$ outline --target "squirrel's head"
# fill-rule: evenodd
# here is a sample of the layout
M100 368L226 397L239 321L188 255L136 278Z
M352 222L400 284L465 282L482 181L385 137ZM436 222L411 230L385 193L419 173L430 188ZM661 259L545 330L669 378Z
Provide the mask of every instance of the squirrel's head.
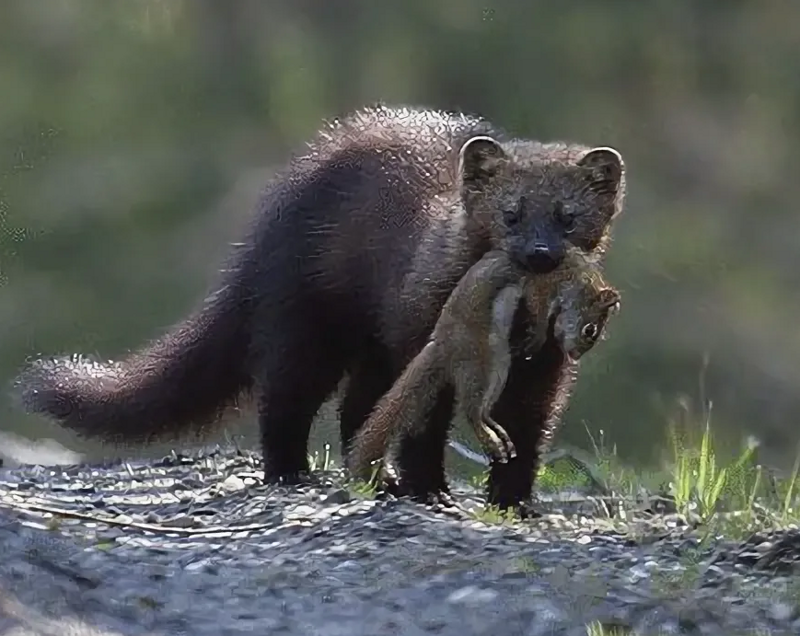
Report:
M625 191L624 164L620 154L612 148L602 147L590 149L580 146L523 141L501 142L489 136L476 136L464 143L459 152L459 174L462 198L467 214L490 224L494 246L507 251L513 260L530 272L540 274L551 272L564 260L568 243L586 252L602 250L608 237L611 222L621 209Z
M605 287L598 289L590 285L582 285L565 293L560 301L554 323L554 335L565 354L575 362L591 349L602 338L609 318L620 310L620 294L615 288Z

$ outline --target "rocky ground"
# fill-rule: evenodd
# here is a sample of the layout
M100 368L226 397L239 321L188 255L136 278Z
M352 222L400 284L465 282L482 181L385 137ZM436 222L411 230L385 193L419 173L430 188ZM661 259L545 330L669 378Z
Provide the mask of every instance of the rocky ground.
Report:
M465 488L455 494L465 510L436 510L404 501L371 499L348 489L337 473L320 474L317 484L294 488L266 487L258 484L257 456L233 450L218 450L146 463L63 467L24 466L0 469L0 636L47 635L173 635L220 636L252 634L321 635L466 635L707 634L800 634L800 585L794 563L800 551L800 533L790 530L736 542L713 537L705 542L675 517L637 512L612 520L599 515L547 513L540 519L509 524L481 511L481 497Z

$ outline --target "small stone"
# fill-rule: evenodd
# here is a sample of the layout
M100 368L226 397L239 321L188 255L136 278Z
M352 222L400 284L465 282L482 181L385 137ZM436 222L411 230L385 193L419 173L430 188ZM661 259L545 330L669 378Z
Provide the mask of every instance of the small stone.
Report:
M344 489L336 489L325 495L321 499L321 503L328 504L340 504L338 505L349 503L352 499L350 493ZM339 511L341 515L343 511Z
M304 519L313 518L317 514L317 510L315 507L303 504L295 507L290 513L285 516L290 519Z
M568 618L567 614L546 598L538 598L532 601L529 608L535 618L532 620L526 633L530 636L549 636L560 633L560 626L563 630L563 623L567 622Z
M333 567L333 571L346 571L348 570L355 571L363 569L361 565L357 562L353 560L347 560L338 564Z
M186 571L205 571L203 572L214 574L218 572L218 567L208 558L192 562L185 565L183 569Z
M231 475L219 484L223 489L229 492L233 492L241 490L245 488L245 482L241 479L235 475Z
M795 606L785 602L776 602L771 605L768 610L768 614L771 619L777 622L787 622L797 617L797 610Z
M495 590L478 588L477 586L470 585L461 588L453 592L448 596L447 601L454 604L472 604L485 603L493 601L499 596Z

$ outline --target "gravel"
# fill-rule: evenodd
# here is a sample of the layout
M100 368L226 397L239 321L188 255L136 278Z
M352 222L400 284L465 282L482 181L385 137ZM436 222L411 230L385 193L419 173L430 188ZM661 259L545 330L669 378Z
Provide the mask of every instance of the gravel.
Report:
M636 634L800 634L800 532L796 529L755 535L740 543L713 536L704 540L676 516L630 512L623 521L552 503L541 518L520 522L495 522L480 513L481 495L464 486L454 490L462 509L431 508L403 500L366 498L348 490L341 473L316 473L313 483L295 487L262 486L257 454L219 447L149 462L67 466L23 466L0 469L0 636L205 635L283 634L290 635L460 635L586 636L589 623L629 630Z

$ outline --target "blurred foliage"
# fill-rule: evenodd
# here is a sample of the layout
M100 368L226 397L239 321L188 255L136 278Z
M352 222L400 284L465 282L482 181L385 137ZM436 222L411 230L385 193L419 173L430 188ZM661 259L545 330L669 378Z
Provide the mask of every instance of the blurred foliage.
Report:
M608 262L608 276L624 291L623 309L610 328L610 338L588 357L562 435L586 447L584 420L616 442L621 455L642 462L660 460L669 447L664 429L678 400L696 400L702 371L703 393L714 402L715 428L736 440L745 432L757 436L769 461L791 464L798 435L800 367L800 235L798 231L800 100L800 3L763 0L625 2L621 1L406 0L402 2L235 0L4 0L0 14L0 380L9 381L28 355L79 351L117 358L181 318L201 298L268 176L327 119L378 99L479 112L518 134L541 139L563 138L620 148L629 167L629 197ZM2 427L33 437L55 437L78 449L101 452L40 419L23 416L2 394Z

